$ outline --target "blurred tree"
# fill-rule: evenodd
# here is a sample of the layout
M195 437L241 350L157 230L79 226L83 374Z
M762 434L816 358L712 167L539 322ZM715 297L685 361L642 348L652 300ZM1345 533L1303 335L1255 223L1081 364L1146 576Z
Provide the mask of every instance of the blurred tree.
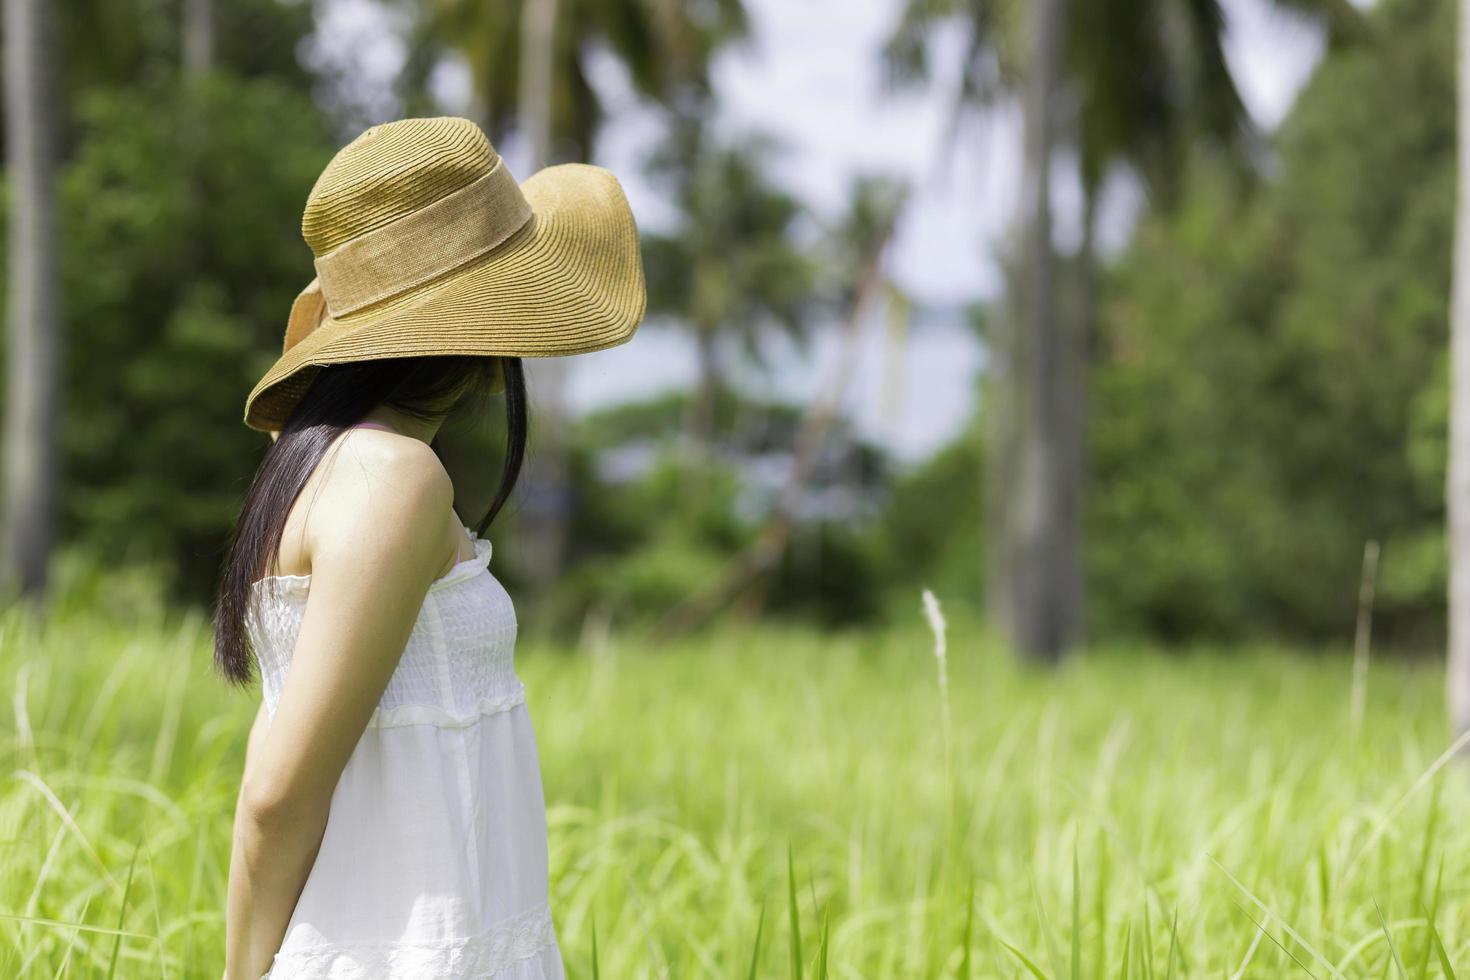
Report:
M1241 185L1219 154L1193 153L1186 197L1175 212L1145 215L1125 256L1103 282L1097 364L1089 371L1097 407L1090 420L1087 568L1099 629L1180 640L1270 635L1315 641L1342 639L1351 629L1364 541L1384 543L1375 635L1394 645L1439 648L1443 638L1446 375L1444 358L1454 186L1454 4L1446 0L1385 0L1366 17L1367 36L1393 43L1361 43L1330 51L1273 138L1271 178L1254 189Z
M90 88L73 103L77 148L63 172L62 197L69 239L63 265L68 331L74 340L65 370L69 403L65 428L65 527L98 553L122 560L165 559L176 570L175 592L199 603L211 598L220 552L264 440L239 422L244 394L279 353L284 317L312 259L299 233L302 202L332 150L326 119L294 79L242 78L222 65L197 80L189 98L204 118L230 121L184 134L177 127L178 116L159 107L184 107L177 75L156 74L147 82Z
M214 0L185 0L182 21L182 65L185 76L200 76L208 73L212 68L214 59Z
M4 0L4 46L6 103L5 132L8 182L6 398L4 428L4 497L0 520L0 590L37 597L43 592L53 540L59 487L57 434L60 425L62 344L56 232L55 151L57 109L54 86L58 53L53 37L50 0Z
M143 83L160 85L220 68L238 77L273 77L309 89L315 79L297 60L298 45L314 26L312 4L267 0L113 0L72 0L54 5L60 47L70 56L63 60L60 82L62 106L73 106L93 88Z
M566 390L568 364L564 358L530 358L526 363L527 381L536 398L535 450L524 466L524 497L531 505L523 512L520 533L530 546L522 550L522 563L533 586L549 586L564 563L571 511ZM519 117L524 145L525 174L531 174L545 167L551 157L552 115L558 0L521 0Z
M625 68L637 93L668 107L702 102L709 92L708 67L714 51L747 31L742 0L701 0L692 4L649 0L516 0L507 3L478 0L414 0L415 19L404 95L408 104L427 100L428 77L446 56L457 56L469 70L476 119L497 144L517 126L524 141L527 171L561 160L589 160L604 110L588 78L588 65L596 48L608 52ZM548 587L564 564L569 501L564 363L555 358L529 365L536 421L520 494L527 506L519 514L520 561L533 587Z
M691 122L675 126L663 147L651 160L650 172L663 183L679 210L679 224L668 233L644 233L642 240L651 314L666 314L688 328L695 342L700 377L683 426L694 470L710 462L716 437L715 409L725 384L719 337L734 339L759 364L766 332L774 327L799 345L805 342L805 318L812 309L817 269L807 250L794 237L802 209L795 197L769 184L766 171L773 146L766 138L750 137L735 145L723 144L706 127Z
M1460 0L1457 56L1458 68L1458 160L1451 317L1451 404L1448 449L1447 509L1449 564L1448 590L1449 642L1447 665L1447 696L1452 731L1457 737L1470 730L1470 0Z
M845 304L838 356L824 386L807 409L793 449L791 467L772 502L756 538L726 566L721 575L688 594L658 624L655 631L664 636L681 633L697 626L738 598L748 614L761 607L769 574L786 555L796 521L797 509L828 436L836 422L853 370L861 325L882 300L891 298L895 291L886 277L883 259L907 196L907 188L887 180L860 178L853 185L849 212L835 235L836 255L847 260L839 265L840 271L853 277L843 285Z
M1011 313L995 333L988 410L992 413L990 505L991 609L1022 657L1054 661L1081 640L1083 621L1081 518L1085 447L1085 360L1093 314L1093 276L1097 204L1106 176L1118 165L1139 173L1168 205L1186 148L1203 138L1240 157L1248 121L1223 55L1224 20L1217 3L1174 0L1038 0L1025 7L1029 18L1021 25L992 0L910 0L884 52L895 83L909 83L929 77L928 40L941 25L959 23L967 37L956 109L987 106L1006 92L1019 92L1023 116L1022 255L1010 296ZM1082 242L1073 275L1065 282L1056 275L1050 187L1054 154L1064 145L1075 153L1083 195ZM1348 0L1283 0L1282 4L1327 19L1335 38L1346 36L1358 21ZM1064 284L1077 294L1073 302L1059 303Z
M1064 0L1031 0L1030 48L1023 92L1022 287L1015 296L1018 312L1007 340L1011 351L1003 360L1012 369L1007 379L1016 395L1010 407L1014 432L1003 445L1014 448L1014 456L991 470L1003 482L1003 522L994 538L1007 572L992 582L1000 591L1001 621L1019 652L1027 658L1056 660L1079 640L1081 625L1082 579L1077 558L1080 527L1076 512L1080 491L1070 453L1080 443L1081 393L1068 384L1078 338L1057 317L1050 173L1057 132L1065 9Z
M414 17L409 43L409 61L401 79L401 95L412 112L430 105L429 78L446 58L458 58L469 71L475 118L499 145L517 126L536 128L540 123L517 118L528 108L523 93L527 32L550 40L547 92L533 95L531 105L544 106L551 121L544 129L545 161L591 160L593 141L604 116L602 103L588 78L589 64L599 50L608 53L625 69L636 93L663 106L698 100L709 94L708 67L716 50L747 35L747 22L742 0L700 0L676 4L663 0L518 0L388 0L406 8ZM525 24L525 14L534 8L546 22Z
M966 605L979 614L984 585L981 566L973 557L984 547L982 500L973 490L977 474L985 473L984 435L979 413L957 438L897 478L883 512L879 541L882 551L881 566L885 571L885 587L902 616L912 616L914 597L926 586L945 600L946 607L955 602Z
M685 489L686 470L670 450L670 437L695 393L675 390L647 400L621 404L587 415L573 431L571 478L578 498L567 571L551 598L555 614L546 618L575 633L579 623L613 619L625 626L647 627L689 595L692 583L712 582L728 569L729 556L749 547L783 486L809 410L805 405L756 400L726 388L717 411L724 424L743 415L759 415L768 423L743 442L731 441L710 467L700 507L690 506ZM875 531L888 485L888 462L880 449L866 442L839 416L812 462L804 490L794 502L790 545L771 571L767 611L843 623L870 621L882 613L879 593L890 585Z
M311 5L258 0L203 4L196 0L78 0L49 5L63 57L57 79L60 97L47 119L60 138L58 189L66 246L59 259L61 314L69 340L60 366L67 407L60 421L60 535L111 561L157 561L175 569L175 594L205 602L212 596L218 558L262 438L239 424L242 396L278 351L285 313L311 260L298 232L301 203L330 151L326 121L307 95L312 78L295 59L299 43L313 25ZM6 397L16 398L21 390L11 381Z

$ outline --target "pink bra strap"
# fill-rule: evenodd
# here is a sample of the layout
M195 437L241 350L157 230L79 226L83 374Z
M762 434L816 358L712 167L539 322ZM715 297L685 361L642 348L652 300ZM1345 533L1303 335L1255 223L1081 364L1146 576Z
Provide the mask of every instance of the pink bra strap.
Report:
M395 433L398 431L384 424L371 421L362 421L351 426L348 428L373 428Z

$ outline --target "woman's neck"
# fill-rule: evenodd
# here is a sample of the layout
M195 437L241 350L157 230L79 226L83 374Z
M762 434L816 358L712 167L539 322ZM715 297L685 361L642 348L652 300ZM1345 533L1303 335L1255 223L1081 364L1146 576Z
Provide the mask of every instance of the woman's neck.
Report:
M380 405L364 416L363 420L378 423L389 427L399 433L431 444L443 420L426 421L399 411L389 406Z

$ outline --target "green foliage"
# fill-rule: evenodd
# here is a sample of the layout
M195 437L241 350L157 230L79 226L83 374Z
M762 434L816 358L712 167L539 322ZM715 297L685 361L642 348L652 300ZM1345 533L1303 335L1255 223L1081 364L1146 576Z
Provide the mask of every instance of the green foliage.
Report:
M62 102L68 105L92 91L136 84L167 85L179 81L185 0L71 0L55 5ZM212 4L213 59L215 68L237 77L270 77L299 89L308 88L314 79L298 60L298 45L314 26L313 4L297 0L218 0Z
M802 523L795 528L787 550L766 591L767 607L773 612L786 612L829 627L848 626L876 621L881 611L881 596L888 587L880 551L870 528L850 525L837 519Z
M668 452L643 440L638 416L655 421L665 412L676 418L682 408L683 396L632 406L621 406L594 415L587 427L579 427L571 465L572 491L575 501L568 538L570 558L552 597L547 621L575 626L593 609L603 609L617 621L645 619L671 609L696 583L712 581L748 535L733 513L732 501L737 485L729 469L705 471L700 495L690 497L683 492L689 477ZM598 459L629 446L642 446L648 454L647 470L631 479L611 480L603 472ZM600 438L621 431L623 438Z
M886 501L879 531L885 586L894 603L894 615L912 615L914 598L920 588L928 587L947 602L959 601L978 609L984 586L983 492L985 455L977 417L966 432L924 462L895 480Z
M775 326L799 341L804 318L812 306L817 264L794 235L805 210L799 199L773 185L767 173L774 147L769 140L747 137L736 144L723 142L698 119L675 127L651 163L651 173L667 183L681 211L681 222L672 234L642 234L651 313L677 316L697 334L730 334L754 357L760 356L762 332Z
M554 159L590 160L598 127L605 121L604 106L587 70L594 51L612 55L620 64L638 94L659 103L698 102L709 95L709 65L720 48L747 35L748 25L742 0L710 0L699 4L662 7L626 0L566 0L560 6L552 52L551 131ZM520 98L523 0L487 3L480 0L387 0L409 13L408 64L399 82L400 94L417 111L434 112L430 81L436 68L454 57L468 69L480 121L497 144L519 123Z
M592 413L576 427L571 458L573 510L567 567L542 621L575 628L596 608L621 623L657 619L695 592L714 585L757 539L787 466L803 413L798 406L744 398L724 388L716 405L721 438L693 464L686 444L674 437L694 395L677 392ZM763 611L835 624L854 624L882 613L883 594L889 585L876 517L888 481L886 457L839 423L798 506L788 547L774 570L744 600L759 600ZM508 532L509 548L515 550L514 528Z
M67 535L117 558L169 558L177 567L179 591L198 601L213 585L221 548L265 438L242 425L243 396L279 352L286 313L310 273L310 254L299 235L300 206L331 150L320 114L304 95L277 81L210 78L186 105L168 85L91 90L75 107L80 140L61 176L66 243L63 260L64 310L67 333L64 518Z
M1439 672L1394 663L1372 668L1364 728L1349 725L1350 670L1333 660L1265 649L1162 655L1147 649L1111 648L1044 675L1020 668L976 631L973 618L948 609L953 763L947 768L931 638L917 621L884 634L729 628L672 648L630 648L616 633L600 657L568 657L560 647L522 645L516 668L528 685L548 804L551 904L568 969L584 977L596 971L612 978L743 976L933 977L1038 975L1135 978L1305 976L1393 976L1395 952L1409 976L1448 977L1470 962L1470 892L1457 885L1470 870L1470 788L1440 761L1444 726ZM0 768L0 975L18 980L105 975L116 949L116 976L217 980L221 971L230 826L255 700L211 677L206 619L118 601L119 587L72 593L68 575L52 618L0 614Z
M1447 1L1395 0L1370 13L1373 41L1332 51L1277 134L1278 177L1249 193L1208 160L1197 160L1193 194L1176 214L1145 219L1128 254L1107 280L1100 361L1094 371L1087 527L1094 621L1104 630L1140 631L1167 638L1272 631L1314 639L1349 635L1365 540L1378 539L1383 549L1380 633L1405 644L1432 643L1441 628L1444 563L1440 539L1446 394L1445 358L1454 159L1453 8Z

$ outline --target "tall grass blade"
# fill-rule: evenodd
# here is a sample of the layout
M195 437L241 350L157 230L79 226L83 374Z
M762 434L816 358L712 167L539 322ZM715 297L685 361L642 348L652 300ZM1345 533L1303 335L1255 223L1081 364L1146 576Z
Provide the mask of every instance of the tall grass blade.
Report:
M1144 924L1140 962L1145 980L1153 980L1154 974L1152 944L1152 930L1150 908L1147 891L1144 897Z
M61 980L70 975L71 969L72 957L78 946L68 942L65 955L55 974L56 980ZM84 919L91 905L91 897L89 896L80 913L79 918Z
M1390 929L1379 904L1375 898L1374 906L1377 913L1392 956L1392 962L1401 980L1408 980L1407 973Z
M1038 980L1050 980L1049 976L1032 960L1019 949L1003 939L996 939L1014 956L1018 959L1025 968Z
M1445 980L1458 980L1456 972L1451 962L1435 923L1431 920L1428 924L1428 929L1438 957Z
M1081 974L1080 944L1081 924L1080 897L1080 865L1077 845L1074 839L1074 849L1072 875L1072 925L1071 948L1071 980L1080 980Z
M1284 932L1295 941L1334 976L1340 976L1334 965L1330 962L1279 916L1275 913L1228 870L1211 856L1210 860L1262 913L1279 924ZM1266 936L1279 946L1279 942L1267 931ZM1250 917L1254 923L1254 917ZM1296 959L1293 953L1292 958Z
M591 946L592 968L592 976L593 980L600 980L600 970L597 937L595 925L595 912L589 916L591 928Z
M1056 944L1055 932L1043 905L1034 875L1030 879L1034 904L1039 928L1043 935L1051 968L1055 976L1060 977L1063 973L1060 954Z
M764 919L766 906L763 900L759 911L757 928L750 966L748 973L748 980L756 980L761 949Z
M1166 980L1173 980L1175 972L1174 968L1178 943L1178 912L1176 908L1173 917L1171 927L1170 942L1166 967Z
M1108 857L1106 831L1099 827L1097 837L1097 856L1094 874L1095 881L1094 920L1096 924L1096 937L1093 961L1098 971L1102 970L1107 961L1107 899Z
M1428 871L1431 858L1432 846L1438 827L1438 821L1444 780L1436 780L1433 786L1423 839L1421 845L1419 862L1416 877L1416 886L1419 890L1422 903L1422 894L1428 883Z
M1325 920L1331 908L1332 896L1330 878L1330 865L1326 841L1322 838L1319 842L1318 851L1318 882L1322 908L1322 915Z
M130 939L156 941L156 937L143 933L108 927L87 925L83 923L7 913L0 913L0 919L5 919L60 929L110 936L119 936Z
M788 881L790 908L791 952L791 973L794 980L802 980L803 970L797 888L794 873L794 860L791 845L788 843Z
M974 911L974 877L972 872L969 881L965 918L962 936L962 944L961 961L959 975L960 980L971 980L971 952Z
M1426 927L1421 949L1421 953L1416 972L1417 980L1428 980L1433 942L1429 927L1437 920L1438 915L1442 881L1443 862L1441 858L1436 876L1435 883L1430 905L1426 908L1421 904L1424 909L1426 922Z
M1262 936L1263 935L1281 950L1304 972L1310 977L1317 980L1316 976L1294 953L1267 930L1264 924L1256 919L1243 907L1236 903L1241 912L1256 926Z
M820 938L815 980L828 980L828 957L830 926L830 902L823 911L822 927Z
M136 867L138 852L141 845L141 841L134 848L130 862L119 911L117 925L119 934L115 935L106 980L115 980L117 964L123 939L121 933L126 917L128 900L130 896L132 883Z
M1427 784L1434 780L1438 773L1470 745L1470 730L1467 730L1454 740L1429 767L1414 782L1387 811L1380 815L1367 839L1355 852L1344 873L1344 881L1351 877L1360 865L1361 859L1368 854L1386 832L1403 806Z
M159 890L152 852L145 833L139 844L144 846L144 854L147 864L155 929L158 939L157 950L159 957L160 980L170 980L166 953L163 941L164 933L161 911L159 905Z

